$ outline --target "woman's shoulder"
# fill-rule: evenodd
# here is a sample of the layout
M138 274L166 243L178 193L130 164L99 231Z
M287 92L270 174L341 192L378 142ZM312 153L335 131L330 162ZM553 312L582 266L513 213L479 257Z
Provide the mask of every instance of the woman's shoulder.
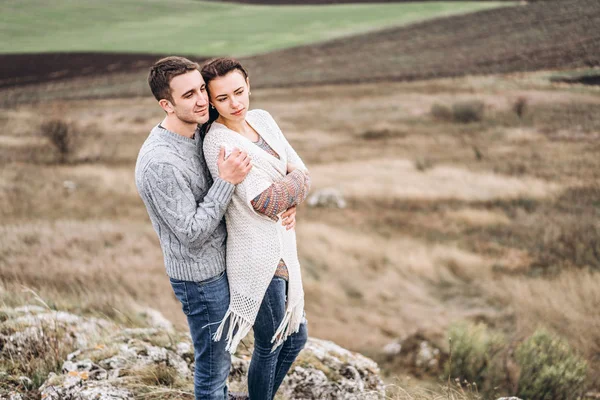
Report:
M214 121L207 130L205 136L203 140L205 146L207 142L210 143L216 140L223 141L231 140L230 135L228 128L221 124Z
M268 111L261 109L252 109L254 110L250 110L247 114L247 118L249 118L253 121L262 123L267 124L273 124L277 125L274 119Z

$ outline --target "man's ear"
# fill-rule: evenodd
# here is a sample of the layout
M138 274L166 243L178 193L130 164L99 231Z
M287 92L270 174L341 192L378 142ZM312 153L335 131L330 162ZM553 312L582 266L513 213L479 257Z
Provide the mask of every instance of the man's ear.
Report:
M169 100L165 99L161 99L160 101L159 99L159 104L164 111L168 114L170 114L174 112L174 108L172 104Z

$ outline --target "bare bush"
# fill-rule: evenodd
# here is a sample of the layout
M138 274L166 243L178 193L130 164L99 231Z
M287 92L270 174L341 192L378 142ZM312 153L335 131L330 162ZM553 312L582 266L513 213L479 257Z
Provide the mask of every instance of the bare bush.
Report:
M423 172L430 169L434 167L434 163L430 158L426 157L418 157L414 162L415 167L418 171Z
M81 143L79 131L74 124L65 120L58 118L54 118L42 123L40 127L40 135L47 138L53 147L58 153L57 162L63 164L71 161L73 155Z
M484 108L484 103L478 100L470 100L468 101L463 101L455 103L451 107L438 103L434 103L431 108L430 113L436 120L463 123L477 122L483 120Z
M430 113L436 120L445 121L451 121L453 120L453 116L452 111L448 106L437 103L434 103L431 107Z
M528 102L527 98L523 96L519 96L514 103L512 108L516 115L521 119L525 113L527 109Z
M86 163L92 163L104 161L110 161L114 159L117 148L117 143L113 140L106 140L105 136L95 124L87 125L82 125L60 118L53 118L42 123L39 130L41 136L47 138L54 151L54 156L50 162L55 162L61 164ZM27 157L27 159L34 162L48 162L47 157L35 156Z
M471 100L469 101L459 102L454 104L452 107L453 118L455 122L464 123L477 122L483 120L484 110L484 103L480 101L476 100Z

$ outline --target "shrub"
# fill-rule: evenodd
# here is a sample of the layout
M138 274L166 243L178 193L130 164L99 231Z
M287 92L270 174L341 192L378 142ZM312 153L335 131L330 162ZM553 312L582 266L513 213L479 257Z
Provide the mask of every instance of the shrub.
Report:
M516 359L521 369L519 380L519 387L517 395L522 398L534 400L555 400L577 398L577 394L581 393L586 379L587 367L586 361L574 352L566 341L554 335L543 329L539 329L516 349Z
M418 171L423 172L432 168L433 168L434 164L432 160L426 157L418 157L414 162L414 166Z
M433 117L438 120L445 121L452 121L453 119L452 110L448 106L436 103L432 105L430 112Z
M513 105L513 110L518 117L522 118L526 111L528 102L526 97L522 96L519 96L516 100Z
M504 338L499 334L489 332L485 324L458 323L451 326L449 334L451 341L451 356L444 366L445 376L457 379L462 382L476 383L483 392L491 391L503 377L501 369L500 353L504 348Z
M452 108L452 112L454 121L461 123L479 122L483 119L484 110L484 106L483 102L476 100L470 100L472 101L467 101L455 103Z
M40 133L43 137L47 138L58 153L58 163L64 163L69 161L79 144L78 131L75 126L71 123L61 119L55 118L42 123L40 127Z

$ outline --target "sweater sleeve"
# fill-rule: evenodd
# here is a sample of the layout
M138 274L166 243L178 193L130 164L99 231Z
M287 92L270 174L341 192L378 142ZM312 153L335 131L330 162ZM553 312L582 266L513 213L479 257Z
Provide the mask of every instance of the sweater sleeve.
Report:
M148 166L143 177L144 183L142 192L147 205L153 208L155 213L182 243L192 248L202 245L212 234L218 226L232 197L235 186L220 179L215 179L201 203L196 201L189 182L182 172L171 164L155 163Z
M297 169L282 179L274 183L252 200L252 205L256 211L265 215L275 221L279 220L277 215L291 207L299 204L306 198L310 184L310 178L307 172Z

